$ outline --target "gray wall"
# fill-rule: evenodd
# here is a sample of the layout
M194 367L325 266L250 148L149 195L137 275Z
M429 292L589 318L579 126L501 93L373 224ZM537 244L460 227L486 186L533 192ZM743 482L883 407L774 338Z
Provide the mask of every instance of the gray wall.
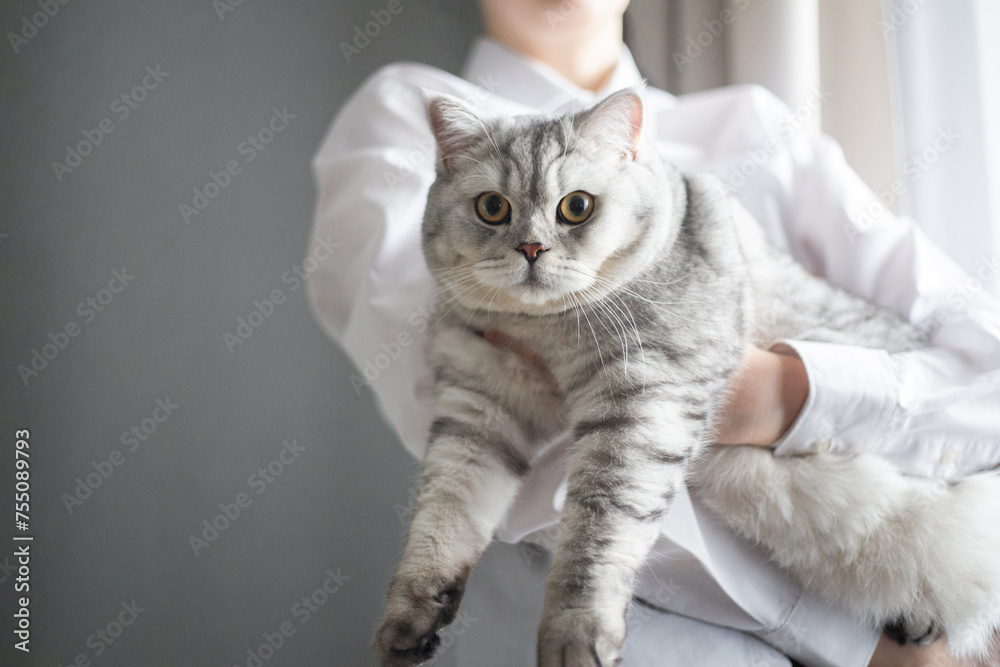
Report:
M401 546L404 528L396 510L406 505L415 465L379 418L370 394L356 395L349 382L350 364L315 324L303 293L281 279L306 252L314 197L309 162L338 106L376 67L400 59L420 60L455 71L478 29L476 6L467 0L402 1L403 11L349 64L338 46L387 1L290 2L245 0L220 17L211 0L160 2L69 2L15 50L10 37L41 9L37 0L5 0L0 9L3 138L0 168L0 305L2 316L0 499L3 519L0 579L3 617L0 664L69 665L82 653L94 665L246 665L248 652L287 621L295 632L265 665L373 664L367 645L381 607L380 597ZM13 454L16 428L31 430L31 656L12 651L14 599ZM286 297L250 338L230 351L222 337L276 288ZM250 501L237 518L196 556L189 540L242 492ZM188 224L178 209L233 159L241 169ZM238 146L269 123L274 107L295 116L251 163ZM114 128L72 171L56 174L53 165L105 120ZM306 622L296 602L322 586L328 569L340 575L339 589ZM143 611L109 646L97 634L134 602ZM278 457L286 440L305 448L268 482L252 475ZM113 101L142 83L149 67L168 73L130 109ZM111 474L83 500L66 507L80 480L97 482L96 465ZM31 367L34 349L54 357L25 383L17 367ZM117 270L134 277L117 293L105 291ZM122 434L145 425L144 442ZM86 299L112 299L97 312ZM168 417L156 403L177 404Z

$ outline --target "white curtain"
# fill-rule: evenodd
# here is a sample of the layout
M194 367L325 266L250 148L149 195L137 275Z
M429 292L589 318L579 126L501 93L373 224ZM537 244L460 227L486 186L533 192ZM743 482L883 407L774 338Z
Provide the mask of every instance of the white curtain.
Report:
M653 85L681 94L733 83L757 83L770 89L795 110L817 89L825 93L822 109L809 120L839 141L851 165L892 210L915 217L927 233L987 289L997 293L1000 245L1000 2L994 0L693 0L632 0L627 16L626 37L639 66Z
M910 211L930 236L969 272L983 281L986 288L997 294L997 258L1000 253L1000 102L1000 61L998 43L1000 28L1000 9L996 0L950 0L946 3L938 1L892 0L886 3L886 28L891 48L898 54L900 112L905 140L901 175L910 188Z

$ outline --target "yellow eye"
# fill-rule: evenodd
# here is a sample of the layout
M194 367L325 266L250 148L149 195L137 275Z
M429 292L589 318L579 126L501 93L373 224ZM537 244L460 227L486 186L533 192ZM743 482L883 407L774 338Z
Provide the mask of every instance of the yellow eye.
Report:
M594 201L592 196L583 191L575 191L563 198L560 203L558 209L558 215L561 221L570 224L579 224L584 222L591 216L594 206Z
M506 221L509 216L510 210L510 204L503 196L493 190L479 195L476 200L476 211L479 217L485 222L489 224L500 224Z

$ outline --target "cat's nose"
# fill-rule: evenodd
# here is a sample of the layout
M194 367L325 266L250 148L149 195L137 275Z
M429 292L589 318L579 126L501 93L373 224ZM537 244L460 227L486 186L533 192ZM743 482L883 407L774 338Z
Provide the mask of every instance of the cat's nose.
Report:
M520 245L517 249L523 253L529 263L534 263L540 253L546 250L541 244L535 243L525 243Z

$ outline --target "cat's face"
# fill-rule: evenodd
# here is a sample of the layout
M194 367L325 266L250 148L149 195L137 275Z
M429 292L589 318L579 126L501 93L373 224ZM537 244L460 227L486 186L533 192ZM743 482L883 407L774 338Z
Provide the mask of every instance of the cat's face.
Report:
M671 196L657 159L644 159L639 148L643 106L637 94L622 90L587 112L553 119L526 118L483 120L456 98L433 98L428 105L428 115L441 152L437 179L429 193L423 229L423 247L429 268L450 297L473 309L536 314L558 312L602 297L632 277L659 247L654 243L671 217Z

